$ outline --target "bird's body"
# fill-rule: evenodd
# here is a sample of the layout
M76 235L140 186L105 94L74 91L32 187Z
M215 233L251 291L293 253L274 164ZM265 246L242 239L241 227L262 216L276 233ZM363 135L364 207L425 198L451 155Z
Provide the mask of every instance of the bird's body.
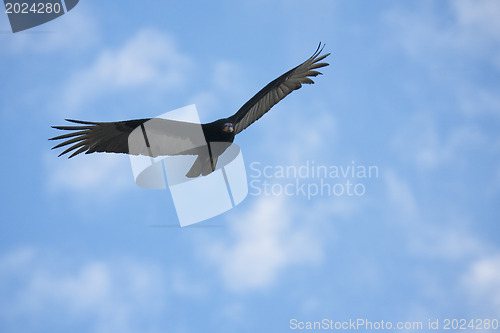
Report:
M73 131L50 139L55 140L68 139L53 147L57 148L72 144L69 148L62 152L59 156L73 151L69 158L81 153L108 152L150 156L154 157L162 155L199 155L186 176L190 177L205 176L215 170L217 159L229 146L234 140L235 136L261 117L277 103L291 92L300 88L302 84L310 84L314 83L308 76L318 76L320 72L313 70L329 64L318 62L330 54L321 55L320 45L314 54L306 61L269 83L240 108L237 112L230 117L217 120L210 123L201 124L201 134L200 125L191 123L155 118L150 118L113 122L92 122L66 119L78 126L52 126L57 129Z

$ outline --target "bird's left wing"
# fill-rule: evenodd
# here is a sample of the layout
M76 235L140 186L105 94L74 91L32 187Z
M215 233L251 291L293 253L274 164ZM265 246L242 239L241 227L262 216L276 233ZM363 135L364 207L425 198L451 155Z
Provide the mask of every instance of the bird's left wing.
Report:
M313 70L330 65L326 63L319 62L331 54L320 55L323 49L320 43L314 54L308 59L301 64L287 72L268 84L240 108L234 115L229 118L234 125L235 130L235 134L239 133L261 117L280 101L293 91L301 88L302 84L312 84L315 82L309 78L322 74L315 70Z
M83 152L87 154L98 152L108 152L150 156L188 154L197 154L196 148L205 145L203 131L200 124L156 118L142 119L114 122L92 122L76 120L66 120L80 125L76 126L53 126L53 128L72 132L54 137L49 140L66 140L56 145L53 149L70 145L59 156L73 151L70 158Z

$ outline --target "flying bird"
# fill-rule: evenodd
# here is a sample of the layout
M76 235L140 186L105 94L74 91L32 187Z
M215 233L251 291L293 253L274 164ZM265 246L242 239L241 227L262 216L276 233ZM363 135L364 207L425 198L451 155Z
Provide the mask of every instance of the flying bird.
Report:
M65 126L51 126L56 129L70 131L69 133L54 137L48 140L66 140L51 148L55 149L69 145L59 156L72 152L69 158L84 152L88 154L96 152L119 153L150 156L152 157L170 155L197 155L197 158L186 176L191 178L208 175L215 170L218 158L233 141L235 136L264 115L276 104L293 91L301 88L302 84L314 84L311 78L321 74L317 69L330 65L321 61L331 54L321 54L324 47L320 43L313 55L305 61L277 78L268 84L249 100L232 116L201 125L202 134L198 136L200 124L156 118L150 118L111 122L96 122L66 119L66 121L79 125Z

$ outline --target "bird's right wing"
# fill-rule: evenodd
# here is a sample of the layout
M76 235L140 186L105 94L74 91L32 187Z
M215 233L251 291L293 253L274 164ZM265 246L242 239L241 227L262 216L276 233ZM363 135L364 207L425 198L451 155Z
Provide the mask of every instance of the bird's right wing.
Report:
M66 119L69 121L80 125L66 126L53 126L53 128L72 132L54 137L49 140L66 140L56 145L53 149L71 145L58 156L71 152L70 158L83 152L87 154L98 152L107 152L149 156L154 157L162 155L196 154L196 148L206 145L202 129L200 124L177 121L158 118L142 119L114 122L92 122Z

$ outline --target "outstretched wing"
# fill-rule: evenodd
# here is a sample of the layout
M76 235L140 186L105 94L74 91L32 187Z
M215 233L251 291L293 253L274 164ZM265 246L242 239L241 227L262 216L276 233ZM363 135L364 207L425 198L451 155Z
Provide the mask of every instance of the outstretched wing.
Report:
M92 122L66 119L68 121L81 125L75 126L52 126L56 129L70 131L72 132L51 138L50 140L65 140L51 149L69 146L59 156L72 152L69 158L84 152L88 154L96 152L121 153L136 155L142 155L155 157L161 155L197 154L197 148L206 145L201 124L169 120L158 118L111 122Z
M309 78L323 73L313 70L330 65L326 63L319 62L331 54L321 55L323 48L320 43L317 49L311 57L301 64L287 72L268 84L240 108L230 119L234 125L235 130L235 134L239 133L261 117L280 101L293 91L301 88L302 84L314 84L313 80Z

